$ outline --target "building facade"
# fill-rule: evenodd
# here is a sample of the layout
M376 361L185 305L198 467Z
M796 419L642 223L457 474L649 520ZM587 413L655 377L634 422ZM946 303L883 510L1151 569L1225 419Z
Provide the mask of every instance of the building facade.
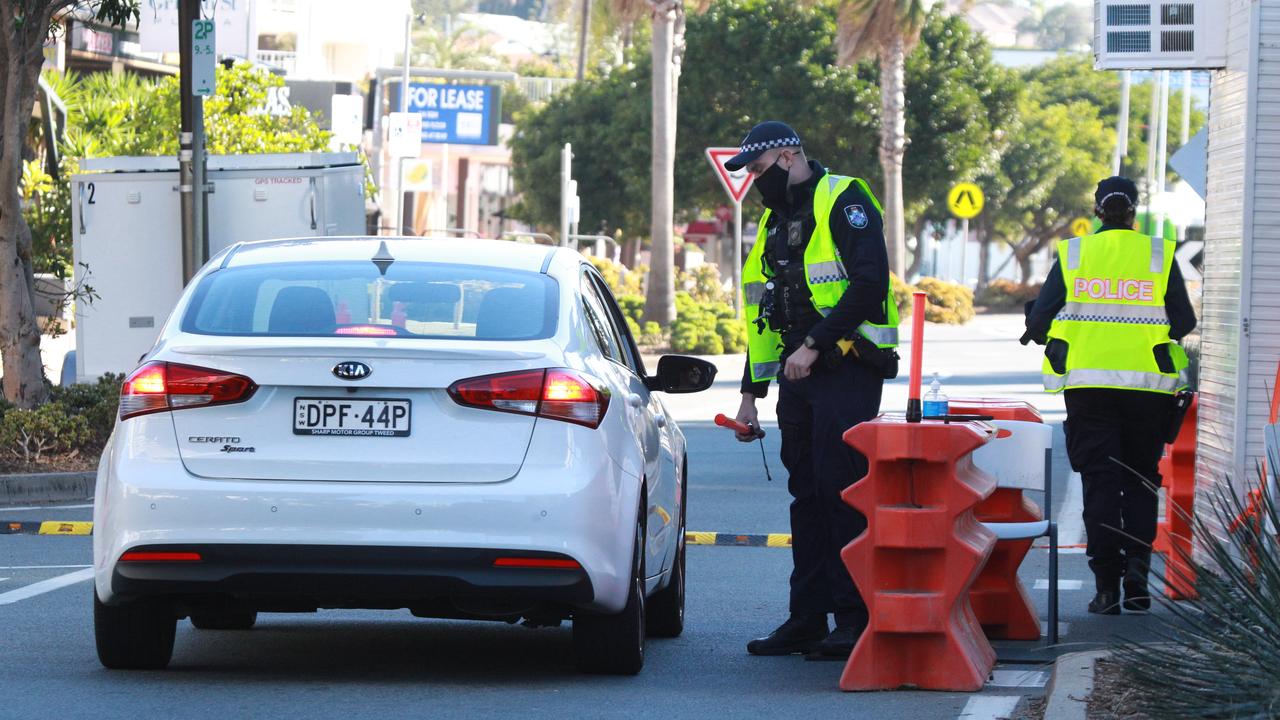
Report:
M1226 68L1214 71L1210 96L1203 303L1200 322L1202 342L1197 474L1198 516L1213 517L1206 505L1225 482L1238 494L1253 486L1264 458L1263 427L1267 423L1280 359L1280 0L1223 0L1229 55Z

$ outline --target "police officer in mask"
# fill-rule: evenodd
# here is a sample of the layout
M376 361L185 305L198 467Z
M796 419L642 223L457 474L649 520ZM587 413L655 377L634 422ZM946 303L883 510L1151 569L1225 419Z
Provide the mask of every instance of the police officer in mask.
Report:
M1194 329L1197 321L1174 255L1175 243L1133 231L1139 192L1132 180L1116 176L1099 181L1095 194L1095 213L1103 224L1096 233L1058 242L1058 257L1028 314L1022 345L1033 341L1046 346L1043 364L1044 385L1048 392L1065 392L1067 453L1073 469L1081 474L1089 565L1095 576L1096 593L1087 610L1092 613L1146 612L1149 608L1148 575L1152 541L1156 538L1160 457L1174 417L1174 395L1184 388L1187 358L1177 341Z
M748 443L760 432L755 401L766 396L770 381L778 380L778 414L782 460L789 473L793 566L790 581L790 617L768 636L748 642L748 652L759 655L809 653L811 657L847 658L868 622L867 609L838 553L867 526L864 516L842 501L840 492L867 474L867 460L841 440L846 429L878 415L884 378L896 376L897 309L892 296L880 205L863 179L833 174L805 154L798 133L782 122L770 121L754 126L741 144L741 152L725 164L729 170L747 168L764 205L755 244L743 265L743 300L749 347L737 420L756 431L737 438Z

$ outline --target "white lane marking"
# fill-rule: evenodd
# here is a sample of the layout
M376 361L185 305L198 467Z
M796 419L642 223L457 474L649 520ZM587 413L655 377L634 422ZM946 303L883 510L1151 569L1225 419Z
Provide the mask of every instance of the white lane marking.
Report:
M997 670L992 671L992 678L986 683L986 687L1033 688L1043 688L1047 682L1049 673L1043 670Z
M1067 552L1070 548L1061 548L1061 546L1068 546L1081 544L1084 540L1082 483L1079 473L1073 471L1069 476L1066 497L1063 505L1058 512L1058 523L1060 552Z
M999 718L1010 718L1018 704L1021 696L1003 696L975 695L968 700L958 717L963 719L974 720L995 720Z
M72 564L70 565L35 565L13 566L0 566L0 570L14 570L37 569L65 569L88 568L93 566L86 564Z
M1058 583L1059 590L1081 590L1083 583L1081 580L1060 579ZM1041 579L1035 580L1034 590L1048 590L1050 586L1048 579Z
M91 579L95 571L90 567L35 583L4 593L0 594L0 605L12 604L38 595Z
M5 577L0 577L0 582L6 581L10 579L11 578Z
M37 506L17 507L0 507L0 514L11 511L59 510L68 509L76 509L93 508L93 503L88 504L62 505Z

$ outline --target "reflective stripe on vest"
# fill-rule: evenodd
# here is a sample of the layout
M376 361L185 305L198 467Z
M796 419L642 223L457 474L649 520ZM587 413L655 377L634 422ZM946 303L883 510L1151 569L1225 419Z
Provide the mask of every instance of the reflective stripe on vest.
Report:
M889 327L879 326L864 322L858 329L862 334L878 346L895 346L899 344L899 333L897 327Z
M761 302L766 288L766 283L762 282L751 282L743 284L743 293L746 304L757 305Z
M1106 322L1151 325L1170 325L1165 307L1103 303L1091 303L1067 302L1055 317L1055 320L1066 321Z
M1148 390L1172 394L1186 385L1183 373L1172 376L1163 374L1137 371L1082 369L1074 369L1063 375L1045 375L1044 380L1045 389L1054 392L1073 387L1097 387Z

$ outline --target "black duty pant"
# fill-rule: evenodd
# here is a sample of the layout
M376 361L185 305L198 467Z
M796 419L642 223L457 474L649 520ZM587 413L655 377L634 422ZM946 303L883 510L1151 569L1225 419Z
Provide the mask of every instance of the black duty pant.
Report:
M1087 551L1099 590L1117 590L1125 568L1125 557L1146 555L1156 534L1158 503L1158 487L1162 483L1157 467L1163 451L1165 427L1171 408L1171 396L1143 391L1100 389L1070 389L1065 392L1067 419L1064 425L1068 454L1072 468L1081 474L1083 485L1083 518L1087 535Z
M837 368L826 368L817 362L809 377L793 382L780 375L777 411L781 436L781 458L789 473L788 489L793 498L790 509L794 569L790 578L790 610L792 614L835 614L836 626L866 626L867 609L838 553L867 526L865 517L840 499L841 491L867 474L866 458L842 441L841 436L849 427L877 416L884 382L866 366L847 358Z

